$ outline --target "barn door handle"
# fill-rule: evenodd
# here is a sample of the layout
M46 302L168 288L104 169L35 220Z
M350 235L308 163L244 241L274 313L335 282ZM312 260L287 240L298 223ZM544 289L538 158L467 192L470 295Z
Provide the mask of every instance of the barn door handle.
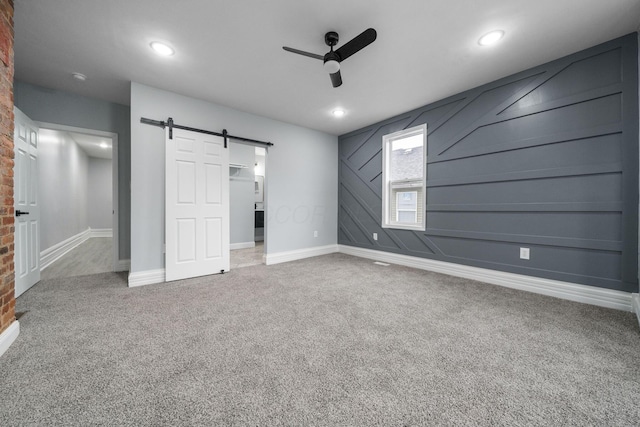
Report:
M22 215L27 215L30 213L25 211L16 210L15 215L18 217Z

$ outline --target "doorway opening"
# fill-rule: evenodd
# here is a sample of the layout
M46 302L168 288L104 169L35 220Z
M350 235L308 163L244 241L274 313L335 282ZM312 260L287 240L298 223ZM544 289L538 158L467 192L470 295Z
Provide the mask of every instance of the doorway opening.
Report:
M267 152L265 148L252 145L232 143L230 147L230 175L231 197L230 201L231 217L231 268L237 268L263 264L266 244L266 156Z
M254 185L255 199L255 203L254 207L255 211L254 225L255 229L254 233L256 245L262 249L258 251L261 256L261 262L264 263L264 259L266 240L265 229L266 211L265 207L266 203L265 191L266 185L266 156L267 152L266 148L260 147L255 147L255 159L254 168L255 180Z
M117 158L118 136L114 133L40 122L39 175L40 203L42 211L40 236L41 246L41 279L47 279L119 271L118 206L118 165Z

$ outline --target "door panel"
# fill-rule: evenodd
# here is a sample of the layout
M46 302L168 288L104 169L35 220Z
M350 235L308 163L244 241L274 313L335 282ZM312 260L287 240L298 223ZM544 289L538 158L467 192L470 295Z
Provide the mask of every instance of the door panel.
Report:
M221 196L222 198L221 189L219 183L222 179L222 173L220 165L205 164L205 179L206 203L212 205L219 205L222 203Z
M205 218L205 232L206 237L205 242L206 246L205 251L205 257L210 260L222 257L223 252L222 241L222 229L223 225L221 220L218 218Z
M173 129L173 139L166 138L166 202L165 211L166 263L165 274L168 281L219 273L230 269L229 220L229 181L228 150L224 148L224 142L222 138L184 130Z
M177 193L178 197L177 203L181 204L195 204L196 183L195 168L196 166L194 162L176 161L177 175L177 181L178 189Z
M27 199L32 207L38 205L38 164L37 157L30 153L29 158L29 172L30 176L28 182L27 190L29 193Z
M179 263L192 262L196 262L196 249L195 245L196 239L196 222L195 218L192 219L184 218L177 220L177 248L177 254L176 261Z
M28 273L28 248L29 246L27 242L28 234L27 230L28 226L27 221L18 222L15 228L15 259L16 279L26 277Z

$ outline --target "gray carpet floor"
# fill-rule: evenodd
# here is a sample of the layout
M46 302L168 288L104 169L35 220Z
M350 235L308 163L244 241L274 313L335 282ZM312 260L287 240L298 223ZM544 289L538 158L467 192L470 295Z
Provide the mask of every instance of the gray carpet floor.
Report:
M200 425L303 426L524 425L637 426L640 419L640 332L634 314L566 301L399 266L379 267L370 261L337 254L266 267L261 265L237 269L228 274L128 289L125 275L112 273L43 281L17 299L21 330L19 338L0 359L0 425Z

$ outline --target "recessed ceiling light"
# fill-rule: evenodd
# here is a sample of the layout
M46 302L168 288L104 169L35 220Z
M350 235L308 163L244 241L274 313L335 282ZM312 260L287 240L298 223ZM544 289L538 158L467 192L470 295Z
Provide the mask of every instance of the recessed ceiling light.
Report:
M500 30L495 30L484 35L478 40L478 44L482 46L488 46L494 44L500 40L504 35L504 31Z
M342 117L346 114L345 110L341 109L336 109L332 111L333 116L338 118Z
M175 53L174 49L167 45L167 44L160 42L155 41L151 43L150 42L150 47L158 54L164 56L170 56L174 54Z
M103 142L101 142L99 146L104 149L108 148L109 147L107 143Z
M85 82L87 78L87 76L81 73L74 72L73 74L72 72L72 76L75 80Z

